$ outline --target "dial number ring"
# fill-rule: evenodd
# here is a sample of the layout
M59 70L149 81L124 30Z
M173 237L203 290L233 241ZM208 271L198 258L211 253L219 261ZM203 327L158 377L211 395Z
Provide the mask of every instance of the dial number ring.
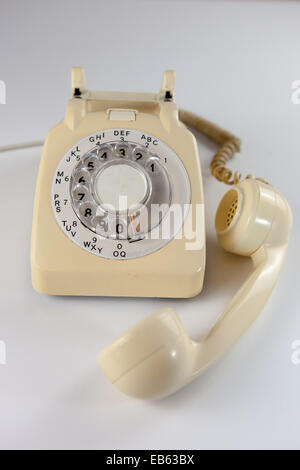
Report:
M58 224L69 238L84 249L98 256L113 259L124 259L140 257L157 250L173 238L176 233L176 227L168 240L157 236L151 237L157 229L173 203L184 205L190 203L190 190L189 179L182 163L175 153L165 144L154 137L147 135L147 146L143 140L144 133L134 130L127 130L128 140L124 140L115 134L125 132L125 130L108 129L84 138L66 153L57 166L53 179L51 193L52 205ZM111 210L101 202L95 193L95 182L97 178L104 170L115 165L126 166L125 170L132 169L142 175L140 181L147 181L147 190L144 198L143 191L138 194L143 196L139 205L115 211ZM152 217L149 208L152 204L163 206L158 218ZM122 256L116 256L116 245L122 244ZM101 135L101 141L94 142Z

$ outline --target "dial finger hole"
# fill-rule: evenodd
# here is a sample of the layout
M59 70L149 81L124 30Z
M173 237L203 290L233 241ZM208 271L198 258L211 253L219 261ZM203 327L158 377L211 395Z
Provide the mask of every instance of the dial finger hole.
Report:
M135 147L132 152L132 160L137 162L141 164L143 164L148 155L146 149L142 147Z
M147 172L151 175L155 175L161 172L161 166L159 162L159 158L157 157L153 158L149 158L146 163L146 167L145 165Z
M120 239L128 239L128 234L127 223L125 219L121 218L112 218L109 222L109 226L110 236L111 238Z
M91 222L96 231L99 235L107 237L108 235L108 221L107 216L103 215L104 216L96 215L97 216L93 217Z
M89 191L88 191L87 187L79 185L77 185L74 189L72 195L74 200L78 202L82 202L83 203L88 201L90 197Z
M100 164L99 160L96 153L90 153L92 154L88 154L83 160L84 166L85 167L87 171L91 172L98 168Z
M90 173L85 169L79 169L79 171L75 171L73 177L75 184L83 185L88 186L90 182Z
M131 147L126 143L122 143L122 142L115 145L115 149L114 151L115 155L119 158L129 158L131 154Z
M87 221L91 222L95 216L96 215L97 207L93 204L89 202L85 203L83 203L79 208L80 218L82 219L86 222Z
M113 158L113 149L111 145L105 144L106 145L101 145L98 152L98 158L100 162L104 162Z

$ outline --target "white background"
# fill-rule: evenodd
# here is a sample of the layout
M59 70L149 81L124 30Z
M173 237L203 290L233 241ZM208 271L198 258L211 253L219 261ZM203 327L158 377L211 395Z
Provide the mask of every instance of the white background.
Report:
M177 72L177 104L221 124L243 139L243 151L231 162L231 167L265 177L288 197L294 213L294 226L288 255L279 283L261 316L235 347L202 377L171 397L158 402L139 402L123 396L110 385L98 369L95 358L98 351L120 333L159 307L170 305L178 311L191 335L198 339L221 311L250 269L249 261L224 253L217 243L212 226L218 200L227 188L210 177L208 164L216 147L201 136L199 145L205 188L208 243L207 267L204 291L196 298L188 300L90 298L64 298L40 296L31 288L29 255L33 198L41 149L1 154L0 337L7 345L7 366L0 366L0 448L19 448L183 449L300 448L300 367L291 363L291 343L300 337L299 272L299 235L300 105L291 104L291 83L300 77L300 4L296 2L196 1L76 1L0 0L0 79L7 83L7 105L0 105L0 145L43 138L49 128L62 118L69 95L69 73L72 65L83 65L86 70L88 86L93 89L135 91L155 91L159 89L163 68L174 68Z

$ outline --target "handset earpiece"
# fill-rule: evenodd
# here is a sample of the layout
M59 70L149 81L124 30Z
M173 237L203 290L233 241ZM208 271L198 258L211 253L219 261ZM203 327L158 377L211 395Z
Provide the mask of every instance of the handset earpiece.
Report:
M222 199L217 210L215 225L220 243L227 251L252 258L255 269L233 298L206 337L199 342L190 339L181 321L173 309L165 308L154 313L138 324L128 330L104 349L98 356L99 365L110 381L121 391L130 396L143 399L157 399L171 394L194 379L231 347L255 320L271 293L278 278L287 247L291 225L291 211L285 198L271 186L255 179L246 179L229 190Z

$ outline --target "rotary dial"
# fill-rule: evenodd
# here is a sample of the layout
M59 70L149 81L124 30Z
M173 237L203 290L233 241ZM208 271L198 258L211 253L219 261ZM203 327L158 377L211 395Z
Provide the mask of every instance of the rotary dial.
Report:
M159 249L171 240L182 226L187 211L186 206L190 201L190 185L186 171L179 157L164 143L155 137L137 130L121 129L109 129L95 133L81 140L65 154L57 166L52 183L51 195L53 211L59 225L68 238L85 250L97 256L113 259L123 259L134 258L146 255ZM182 217L177 220L170 229L162 234L161 226L174 205L182 208Z

